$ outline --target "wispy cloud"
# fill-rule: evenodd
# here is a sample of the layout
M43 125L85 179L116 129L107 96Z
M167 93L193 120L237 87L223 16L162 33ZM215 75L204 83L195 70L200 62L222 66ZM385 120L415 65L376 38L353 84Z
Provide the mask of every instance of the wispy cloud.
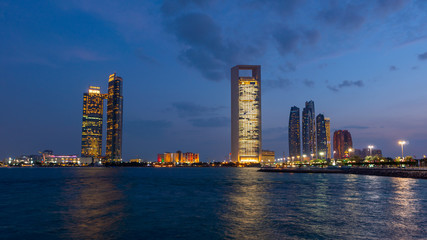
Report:
M190 102L177 102L172 104L172 106L178 114L178 116L183 118L190 117L195 117L200 116L211 115L216 114L218 110L222 109L224 107L209 107L200 105Z
M346 80L335 86L328 86L326 87L332 91L337 92L340 90L340 89L348 87L363 87L364 85L363 81L362 80L354 81L350 81Z

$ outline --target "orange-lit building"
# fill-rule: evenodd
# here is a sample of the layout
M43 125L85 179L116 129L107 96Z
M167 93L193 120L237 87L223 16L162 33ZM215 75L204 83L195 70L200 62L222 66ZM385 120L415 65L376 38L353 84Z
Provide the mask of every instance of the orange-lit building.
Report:
M337 159L342 159L347 158L349 157L349 153L353 147L352 138L350 132L346 130L338 130L334 132L333 142L334 148L334 158Z

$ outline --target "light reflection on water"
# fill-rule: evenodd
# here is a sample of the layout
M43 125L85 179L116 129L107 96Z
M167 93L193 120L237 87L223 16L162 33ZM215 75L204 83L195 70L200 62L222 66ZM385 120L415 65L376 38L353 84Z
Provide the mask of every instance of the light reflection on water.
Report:
M52 169L0 169L0 220L0 232L3 239L402 239L425 238L427 225L427 180L351 175L262 173L250 168L184 168L180 169L120 168L116 169L98 168Z
M101 170L96 171L82 171L76 172L72 179L70 179L64 184L64 188L62 193L67 201L57 203L61 206L66 209L63 213L63 229L74 239L101 239L119 237L116 232L120 231L121 222L126 217L124 213L125 199L122 192L114 182L115 178L115 171L109 171L105 172Z

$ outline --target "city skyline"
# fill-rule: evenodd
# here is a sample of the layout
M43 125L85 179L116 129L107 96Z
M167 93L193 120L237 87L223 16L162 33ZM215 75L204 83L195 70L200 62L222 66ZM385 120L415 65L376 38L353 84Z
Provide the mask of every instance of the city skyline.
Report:
M423 112L427 73L426 22L427 3L421 1L367 1L363 2L271 1L264 3L257 1L242 5L241 1L229 2L207 1L202 3L189 1L180 5L174 1L152 2L130 2L125 5L117 1L101 2L29 2L1 1L0 23L5 33L0 41L2 79L0 83L6 117L1 118L0 158L35 153L48 149L65 154L78 154L81 148L82 94L91 86L101 86L101 91L106 93L105 80L110 72L119 72L126 82L123 94L126 98L123 116L123 159L137 158L156 159L156 153L174 149L200 152L202 161L227 159L230 149L230 67L240 64L257 64L263 67L262 98L262 128L263 148L273 150L277 153L288 152L286 124L290 107L310 99L332 119L330 130L347 129L352 133L354 147L362 149L372 144L382 150L384 156L401 156L399 140L406 140L405 154L420 157L427 153L427 129L425 125L427 114ZM122 14L111 16L111 9L118 9Z

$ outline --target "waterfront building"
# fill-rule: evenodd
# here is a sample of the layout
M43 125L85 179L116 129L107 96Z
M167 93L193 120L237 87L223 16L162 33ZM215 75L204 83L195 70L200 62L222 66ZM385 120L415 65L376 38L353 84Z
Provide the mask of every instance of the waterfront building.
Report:
M301 155L301 139L300 128L301 130L300 123L300 110L297 106L292 106L290 112L288 130L289 153L289 156L292 157L296 158Z
M325 118L326 137L327 139L327 153L326 155L327 159L331 159L331 140L330 123L330 118Z
M350 132L346 130L338 130L334 132L333 142L334 148L334 157L335 159L339 159L348 158L349 156L349 150L354 148L353 147L352 138Z
M158 154L157 157L157 162L162 163L172 163L176 165L181 164L186 164L199 163L200 159L199 157L199 153L195 153L189 152L183 153L180 151L175 152L177 153L173 153L167 152L162 154Z
M262 155L261 151L262 147L261 118L261 66L257 65L237 65L231 69L231 157L233 162L246 163L259 163Z
M316 118L316 130L317 150L317 157L323 159L325 159L327 154L328 149L327 146L327 136L326 123L325 118L323 114L319 114Z
M261 161L262 164L274 164L275 160L275 152L270 150L262 150L262 154Z
M102 154L102 144L103 122L103 102L104 96L101 92L99 87L90 86L88 92L83 94L83 107L82 130L81 153L81 157L100 157Z
M122 138L123 116L123 99L122 88L123 80L114 73L109 76L108 89L107 114L107 130L106 153L106 157L108 161L115 161L122 162Z
M308 157L313 156L316 154L316 140L315 119L315 113L314 102L311 100L307 102L305 102L305 108L303 109L302 118L302 153Z

